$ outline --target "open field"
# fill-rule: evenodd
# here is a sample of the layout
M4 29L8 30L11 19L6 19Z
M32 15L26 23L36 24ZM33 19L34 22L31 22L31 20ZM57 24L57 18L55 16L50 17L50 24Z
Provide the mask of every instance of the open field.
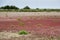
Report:
M39 38L42 37L58 37L60 38L60 12L0 12L0 32L5 32L3 31L12 32L14 33L17 32L21 30L25 30L29 32L29 33L34 35L35 36ZM35 40L35 39L31 39L31 40ZM45 40L45 39L41 39L41 40L44 40ZM30 38L26 39L28 40ZM47 40L48 40L47 38L46 38L46 40ZM40 40L40 39L38 39L36 40ZM52 40L50 38L49 40ZM58 40L59 40L59 39L55 39ZM23 38L22 40L24 40ZM53 40L55 40L54 38Z

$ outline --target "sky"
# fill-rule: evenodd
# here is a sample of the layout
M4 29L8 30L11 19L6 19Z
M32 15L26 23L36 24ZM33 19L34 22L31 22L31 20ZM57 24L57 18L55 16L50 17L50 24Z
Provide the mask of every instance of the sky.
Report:
M29 6L31 8L56 8L60 9L60 0L0 0L0 6L11 5L18 6L16 7L22 8L26 6Z

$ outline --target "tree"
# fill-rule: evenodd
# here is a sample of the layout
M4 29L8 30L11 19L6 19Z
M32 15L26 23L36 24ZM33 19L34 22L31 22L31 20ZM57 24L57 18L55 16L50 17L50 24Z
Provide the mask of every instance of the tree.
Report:
M29 8L31 7L27 6L22 9L31 9Z
M19 8L15 6L11 6L7 5L0 8L1 9L19 9Z
M1 9L9 9L9 8L8 4L7 6L1 7Z
M10 6L10 9L20 9L18 7L14 6Z
M39 10L39 8L36 8L36 10Z

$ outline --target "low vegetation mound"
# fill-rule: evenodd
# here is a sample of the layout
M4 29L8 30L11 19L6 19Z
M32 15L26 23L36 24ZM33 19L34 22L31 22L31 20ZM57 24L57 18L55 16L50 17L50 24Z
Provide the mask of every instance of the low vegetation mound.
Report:
M27 35L28 33L28 32L24 30L20 30L22 31L19 31L19 35Z

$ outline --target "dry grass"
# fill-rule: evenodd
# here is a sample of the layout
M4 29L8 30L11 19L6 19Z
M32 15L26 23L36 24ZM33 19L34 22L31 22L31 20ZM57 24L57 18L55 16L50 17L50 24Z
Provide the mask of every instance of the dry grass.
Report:
M60 16L60 12L0 12L0 16L3 17L7 17L5 16L12 17L19 16L17 17L24 16L51 16L49 17L53 16L57 17L55 16Z

